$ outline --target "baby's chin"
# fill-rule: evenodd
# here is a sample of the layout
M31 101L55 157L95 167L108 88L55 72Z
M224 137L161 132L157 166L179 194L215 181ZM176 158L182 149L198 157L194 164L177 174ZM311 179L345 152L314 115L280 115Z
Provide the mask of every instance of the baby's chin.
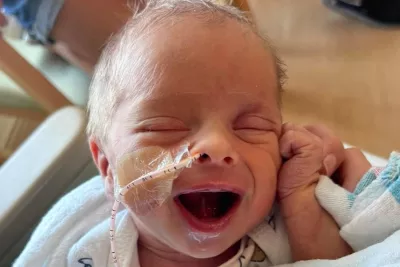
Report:
M206 233L197 231L194 230L181 219L175 217L174 222L157 219L159 216L154 216L151 220L140 221L140 237L144 234L149 234L167 247L166 249L172 249L172 250L196 259L206 259L216 257L237 243L244 235L240 234L246 232L245 230L241 229L237 231L234 230L234 224L228 226L225 231L211 233L211 232ZM165 212L158 210L158 215ZM137 219L141 216L133 216Z
M231 237L225 237L217 235L212 236L210 235L204 235L200 233L193 233L188 236L189 240L186 240L182 246L175 246L175 250L179 251L180 253L184 254L193 258L201 259L212 258L216 257L223 253L229 249L237 243L237 240Z

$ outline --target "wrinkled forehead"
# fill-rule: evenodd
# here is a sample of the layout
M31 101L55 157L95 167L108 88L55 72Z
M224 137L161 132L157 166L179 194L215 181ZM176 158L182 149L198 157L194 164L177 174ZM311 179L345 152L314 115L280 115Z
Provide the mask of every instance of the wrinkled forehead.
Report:
M126 76L133 82L125 90L126 97L131 100L140 101L144 99L166 95L186 93L199 93L198 91L209 94L256 94L258 98L271 94L278 100L276 69L273 55L265 46L264 42L252 30L248 25L244 25L232 19L227 18L219 21L205 21L187 16L183 16L177 19L167 21L150 30L138 40L133 55Z

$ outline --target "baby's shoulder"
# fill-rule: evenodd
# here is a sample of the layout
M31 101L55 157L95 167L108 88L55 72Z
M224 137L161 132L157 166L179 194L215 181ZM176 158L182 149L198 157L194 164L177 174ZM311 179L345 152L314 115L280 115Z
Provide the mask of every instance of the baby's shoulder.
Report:
M89 212L96 209L96 207L100 206L108 202L104 192L104 188L101 176L96 176L77 187L59 199L43 218L43 220L53 217L62 217L64 220L71 217L82 217Z
M43 218L35 230L23 252L17 261L15 266L26 266L24 264L18 265L18 262L44 262L56 254L56 250L61 247L70 248L84 235L97 225L108 218L111 213L111 205L105 195L101 177L94 177L71 191L62 197L48 212Z

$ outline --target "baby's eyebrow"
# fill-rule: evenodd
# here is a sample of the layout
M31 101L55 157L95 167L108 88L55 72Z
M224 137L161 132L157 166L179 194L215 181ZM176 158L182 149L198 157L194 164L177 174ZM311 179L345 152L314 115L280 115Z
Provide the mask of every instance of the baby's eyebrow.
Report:
M152 94L145 96L140 96L133 101L129 103L126 112L128 112L127 117L131 120L137 119L145 114L148 115L152 113L166 112L182 114L182 109L186 109L188 104L193 108L202 105L201 99L217 99L219 98L225 100L231 98L239 103L237 107L240 113L260 112L266 114L276 114L279 118L280 114L280 108L275 99L271 100L271 97L261 91L270 89L261 89L260 93L254 94L246 92L245 90L229 91L225 93L221 92L210 95L209 92L194 91L178 92L165 92L158 94ZM180 105L181 102L187 105Z
M246 105L243 109L243 113L265 113L269 114L274 113L273 108L269 105L265 103L259 102L254 102Z

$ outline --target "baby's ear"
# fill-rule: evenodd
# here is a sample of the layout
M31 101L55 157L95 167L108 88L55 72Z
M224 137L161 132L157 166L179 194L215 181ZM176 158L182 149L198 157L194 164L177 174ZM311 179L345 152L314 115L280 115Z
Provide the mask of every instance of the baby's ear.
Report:
M98 169L100 173L100 175L104 178L108 176L110 165L108 160L106 156L100 147L97 141L93 138L89 138L89 145L94 162Z
M111 200L114 200L114 180L112 172L110 168L108 170L108 174L105 178L104 176L104 183L106 196Z
M104 180L105 189L106 193L107 196L112 199L113 197L114 190L113 175L109 162L106 156L98 144L98 142L93 138L89 138L89 145L94 162Z

